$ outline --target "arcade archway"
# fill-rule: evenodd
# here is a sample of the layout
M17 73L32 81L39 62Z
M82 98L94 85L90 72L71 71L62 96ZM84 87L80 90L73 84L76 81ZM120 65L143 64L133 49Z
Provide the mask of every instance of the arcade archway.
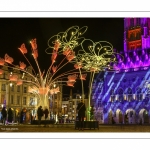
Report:
M112 118L113 114L111 109L108 114L108 124L112 124Z
M139 123L146 124L150 123L149 122L148 110L147 112L147 110L143 108L143 109L140 110L139 115Z
M124 117L125 117L125 123L130 124L135 124L135 110L131 108L129 109L127 109Z
M122 124L123 122L123 114L121 110L119 109L117 109L116 112L116 119L117 123Z

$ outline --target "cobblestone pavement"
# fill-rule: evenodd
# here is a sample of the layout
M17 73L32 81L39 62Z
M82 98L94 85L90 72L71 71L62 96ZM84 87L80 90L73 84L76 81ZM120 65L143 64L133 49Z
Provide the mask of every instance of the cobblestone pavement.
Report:
M41 126L35 125L28 125L22 124L20 125L9 125L3 126L5 125L0 125L0 132L68 132L72 133L77 132L79 133L84 132L82 133L91 132L110 132L130 132L128 133L137 132L150 132L150 126L148 125L99 125L99 129L86 129L83 131L79 131L77 128L76 130L74 124L58 124L50 125L46 127L43 126L45 125L39 125Z

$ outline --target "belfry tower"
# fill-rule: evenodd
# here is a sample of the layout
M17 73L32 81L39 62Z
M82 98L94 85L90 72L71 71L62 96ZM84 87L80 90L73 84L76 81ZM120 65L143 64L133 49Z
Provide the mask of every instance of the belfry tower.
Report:
M124 51L127 52L128 50L145 49L150 48L150 18L125 18L124 21Z

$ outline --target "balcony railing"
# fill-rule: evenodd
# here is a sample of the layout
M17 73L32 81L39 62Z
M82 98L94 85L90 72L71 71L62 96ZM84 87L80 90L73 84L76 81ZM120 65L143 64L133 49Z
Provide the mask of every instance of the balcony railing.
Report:
M144 98L148 96L148 95L141 93L138 94L122 94L118 95L120 94L115 95L111 95L110 98L110 100L111 102L116 101L122 101L126 100L127 101L138 100L138 101L146 99Z

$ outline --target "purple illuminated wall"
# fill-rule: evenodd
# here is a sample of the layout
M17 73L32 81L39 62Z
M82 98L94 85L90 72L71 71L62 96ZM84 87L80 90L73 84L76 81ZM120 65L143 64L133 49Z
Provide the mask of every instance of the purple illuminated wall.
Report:
M147 88L143 86L145 81L150 79L150 18L124 18L124 52L122 52L124 59L118 56L118 63L113 64L115 71L113 72L106 71L102 77L100 72L98 75L93 84L92 95L92 101L95 107L95 115L96 119L103 123L112 123L112 117L115 119L116 123L135 123L133 124L140 123L149 123L150 117L150 95Z
M150 66L150 59L149 52L150 50L148 49L144 49L142 50L137 50L130 52L126 52L126 54L124 54L124 60L121 59L123 58L118 58L118 63L116 64L114 64L114 69L116 70L129 69L133 69L141 67L145 68L145 69Z
M124 52L123 57L124 55L124 60L121 59L123 58L118 58L118 63L116 64L114 64L114 69L118 70L125 69L137 68L142 67L146 67L150 66L150 19L148 18L125 18L124 21Z

